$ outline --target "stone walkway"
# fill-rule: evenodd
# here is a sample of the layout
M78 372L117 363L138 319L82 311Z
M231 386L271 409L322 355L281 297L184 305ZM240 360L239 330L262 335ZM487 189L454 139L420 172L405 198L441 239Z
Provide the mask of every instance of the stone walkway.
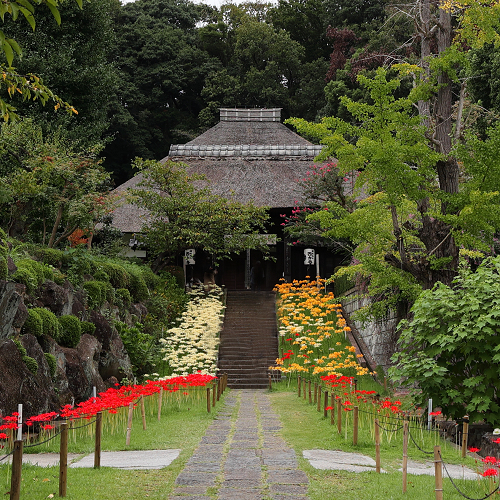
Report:
M242 390L233 390L226 396L224 406L219 412L217 418L211 425L184 469L176 479L176 485L170 500L208 500L216 498L220 500L307 500L308 479L306 474L298 469L298 463L294 450L288 447L282 438L278 435L281 425L277 415L272 411L269 398L264 390Z

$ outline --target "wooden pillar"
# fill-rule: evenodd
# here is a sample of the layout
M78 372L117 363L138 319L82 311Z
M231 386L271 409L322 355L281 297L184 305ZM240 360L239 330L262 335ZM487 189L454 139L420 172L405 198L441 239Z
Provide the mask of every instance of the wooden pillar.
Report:
M100 468L101 450L102 426L102 412L98 412L96 415L95 443L94 460L94 468L98 469Z
M68 426L67 422L61 423L60 452L59 479L59 497L65 497L67 490L67 481L68 459Z

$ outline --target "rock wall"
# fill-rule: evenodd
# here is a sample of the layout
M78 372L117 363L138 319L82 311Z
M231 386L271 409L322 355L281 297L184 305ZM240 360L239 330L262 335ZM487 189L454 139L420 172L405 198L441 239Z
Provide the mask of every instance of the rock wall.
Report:
M81 292L75 291L68 281L62 286L48 280L32 295L27 295L25 285L0 280L0 413L4 415L17 411L17 405L22 403L24 414L28 417L36 414L59 410L63 405L79 403L91 397L94 385L99 393L119 381L133 378L131 363L122 341L112 324L101 312L87 309L85 297ZM22 327L28 315L27 304L36 307L45 307L58 315L73 314L83 320L93 322L96 326L95 335L84 334L75 349L59 346L50 336L39 339L30 334L22 335ZM29 356L37 361L38 367L36 375L29 370L14 339L19 340ZM52 378L45 353L54 354L57 364L56 375ZM133 305L133 312L136 319L139 310L144 316L147 312L143 306ZM123 311L124 318L132 315L127 311ZM118 315L119 311L114 311L114 316Z
M381 321L363 323L353 318L353 313L366 306L370 303L370 299L356 297L357 289L352 289L345 294L341 299L344 314L353 331L353 334L358 336L366 346L376 366L381 366L386 371L391 365L390 359L395 350L397 337L396 330L398 319L395 313L391 313L389 317Z

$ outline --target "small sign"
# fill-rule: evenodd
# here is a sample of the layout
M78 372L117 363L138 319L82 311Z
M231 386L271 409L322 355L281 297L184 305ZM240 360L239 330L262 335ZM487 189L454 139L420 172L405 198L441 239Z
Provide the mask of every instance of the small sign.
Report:
M195 256L196 250L194 249L187 249L185 250L185 254L184 256L186 264L190 265L194 265L195 263Z
M306 248L305 250L304 248L304 264L309 266L310 265L314 265L315 263L315 250L310 248Z

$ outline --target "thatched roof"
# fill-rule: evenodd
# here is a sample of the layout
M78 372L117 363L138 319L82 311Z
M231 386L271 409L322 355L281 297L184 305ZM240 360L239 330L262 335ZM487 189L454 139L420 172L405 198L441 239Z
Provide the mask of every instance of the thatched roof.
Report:
M266 109L236 109L222 108L221 113L221 122L185 145L172 145L168 156L161 161L181 161L187 164L189 173L202 173L210 182L210 187L215 194L245 203L252 201L258 206L268 206L274 208L294 207L301 200L301 194L298 188L297 181L305 177L316 156L321 150L321 146L315 146L290 130L280 122L280 108ZM115 211L114 225L123 231L136 232L147 214L133 206L129 205L121 207ZM137 185L143 177L140 174L116 189L124 190Z

